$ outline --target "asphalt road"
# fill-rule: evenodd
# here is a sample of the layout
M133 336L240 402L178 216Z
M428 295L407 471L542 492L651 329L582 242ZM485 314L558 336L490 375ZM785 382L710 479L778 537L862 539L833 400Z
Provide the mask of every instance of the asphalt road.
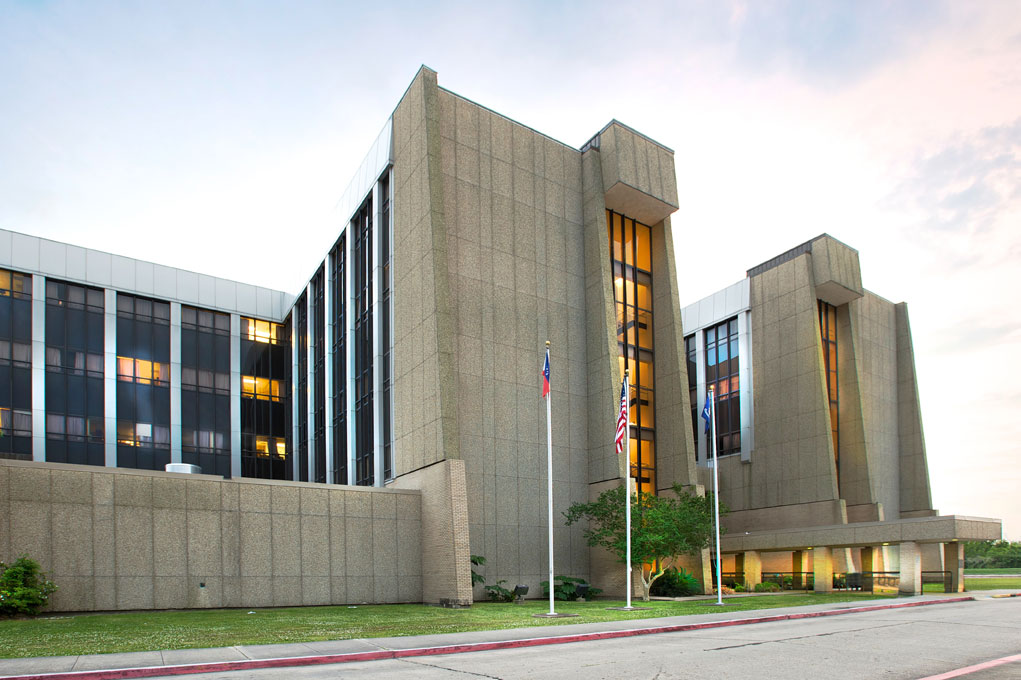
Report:
M538 647L310 667L271 669L185 676L193 679L270 680L281 678L501 678L610 679L627 678L736 678L758 680L820 677L830 680L873 678L914 680L1021 653L1021 598L1009 598L790 621ZM963 676L969 680L1021 680L1021 660Z

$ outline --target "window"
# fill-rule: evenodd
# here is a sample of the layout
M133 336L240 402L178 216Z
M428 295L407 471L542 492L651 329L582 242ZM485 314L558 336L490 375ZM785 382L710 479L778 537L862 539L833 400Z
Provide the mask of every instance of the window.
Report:
M182 462L199 466L204 473L231 477L230 413L230 314L183 306L181 310L181 392Z
M381 375L381 418L383 454L383 469L384 479L393 479L392 430L392 385L391 354L392 343L391 320L391 271L390 220L389 173L381 180L379 191L382 200L380 232L381 250L380 255L381 267L380 296L381 334L380 341L383 354L380 367Z
M837 310L837 308L819 299L818 304L819 319L827 392L831 429L831 435L838 478L839 480L839 403L838 370Z
M741 432L738 331L738 321L736 317L705 330L705 376L707 392L710 388L714 391L717 456L739 453L741 449ZM711 458L711 451L707 451L707 458Z
M325 319L326 315L325 304L325 267L321 265L311 280L312 300L311 298L313 379L312 403L313 415L312 423L313 429L312 451L313 457L313 481L324 484L327 480L325 428Z
M241 322L241 450L242 476L286 480L294 479L293 462L290 454L291 402L289 391L292 360L289 330L290 319L281 324L242 317Z
M308 449L309 437L308 404L309 393L308 388L308 345L309 341L308 326L308 298L307 291L302 293L294 309L295 321L295 331L298 353L296 387L297 414L298 420L298 435L295 480L302 481L308 481Z
M166 302L117 293L117 467L162 470L170 461L170 305Z
M697 379L697 351L696 338L694 334L684 338L687 361L687 368L691 423L693 436L692 443L693 456L697 458L699 435L700 430L698 425L699 419Z
M104 317L105 295L103 290L49 279L46 283L46 363L45 386L46 416L46 461L98 465L105 465L105 398L104 375L105 327Z
M330 259L332 270L333 332L332 345L333 361L332 365L333 375L332 385L333 391L333 440L334 444L332 477L333 483L347 484L347 358L346 271L345 233L340 239L331 252Z
M353 267L354 318L355 438L354 444L355 484L373 486L374 480L373 379L372 285L372 220L371 199L365 202L352 221L353 237Z
M32 276L0 269L0 457L31 460L32 456Z
M631 449L630 474L635 478L638 490L650 493L656 493L654 376L653 357L651 228L635 220L608 210L607 221L611 255L611 265L621 376L626 369L629 375L631 420L630 445Z

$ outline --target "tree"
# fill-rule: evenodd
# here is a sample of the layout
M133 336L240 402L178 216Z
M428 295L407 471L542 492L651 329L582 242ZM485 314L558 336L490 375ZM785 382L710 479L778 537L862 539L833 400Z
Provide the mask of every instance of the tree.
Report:
M673 490L676 496L657 496L643 491L632 497L631 568L638 576L643 588L643 600L648 602L651 585L663 574L668 562L680 555L697 553L709 545L713 535L713 505L711 493L702 498L691 494L675 483ZM623 486L602 493L594 502L573 504L564 515L568 526L583 519L590 521L584 534L589 546L606 548L623 563L626 559L626 528L624 498L625 490ZM646 563L654 565L647 578L643 567ZM721 506L721 515L726 511Z

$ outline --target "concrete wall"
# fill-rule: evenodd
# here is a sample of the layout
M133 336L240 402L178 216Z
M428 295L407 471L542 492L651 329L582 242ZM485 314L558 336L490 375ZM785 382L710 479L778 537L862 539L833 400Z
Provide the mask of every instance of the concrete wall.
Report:
M59 588L52 599L52 609L66 611L140 609L282 606L376 602L419 602L423 600L423 564L422 497L431 491L381 489L183 475L160 472L0 460L0 560L8 561L26 553L39 562Z
M677 207L672 152L615 122L599 133L604 143L583 153L439 87L435 72L422 68L394 114L394 322L395 426L397 481L442 460L464 460L471 553L486 557L486 580L526 584L537 594L547 574L546 416L539 375L547 339L551 344L555 572L590 577L589 551L581 526L565 527L561 515L571 504L589 500L589 484L620 479L624 469L612 447L619 375L605 211L610 188L617 206L630 205L659 232L670 227L663 219ZM658 448L667 480L690 481L685 369L673 257L668 238L657 237L656 313L657 383L664 390L656 414L666 433ZM611 155L612 173L607 176L600 164Z
M529 584L535 593L546 576L546 415L540 392L540 371L546 339L551 341L551 381L553 386L555 513L557 520L571 503L588 499L586 331L580 152L438 87L435 73L423 68L395 112L394 333L396 471L399 478L442 460L464 460L472 552L487 557L487 579ZM578 575L588 574L588 550L578 528L557 527L557 570Z
M736 456L724 457L720 462L721 499L733 511L834 500L838 497L827 406L811 255L806 253L771 268L751 278L751 312L753 344L752 371L754 376L755 448L748 463Z
M900 447L900 511L903 516L923 516L933 513L931 495L919 401L913 349L907 306L904 302L895 305L897 346L897 377L898 387L897 396L898 432Z
M464 461L452 460L441 462L401 477L393 483L392 488L421 490L423 495L421 507L421 559L423 578L422 602L451 606L469 606L472 602L471 566L470 562L468 509Z
M855 474L849 466L842 465L841 492L849 505L863 503L881 503L884 519L899 519L899 432L897 412L898 393L897 374L897 344L894 305L878 296L866 291L864 297L849 304L848 308L852 329L851 335L858 372L848 374L849 378L857 377L865 399L860 400L864 437L864 449L867 453L867 461L862 461L862 469ZM863 488L851 487L851 475L858 479ZM844 431L844 415L842 402L841 417L841 435L843 443Z

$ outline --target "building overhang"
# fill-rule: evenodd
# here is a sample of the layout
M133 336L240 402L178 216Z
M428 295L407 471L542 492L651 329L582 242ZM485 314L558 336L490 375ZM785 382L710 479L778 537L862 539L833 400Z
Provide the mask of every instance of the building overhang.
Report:
M804 550L822 547L838 548L853 547L871 547L904 542L927 543L945 543L949 542L999 540L1003 534L1001 520L995 519L948 515L944 516L911 518L878 522L871 522L752 532L723 536L722 541L722 552L733 553L752 551L768 552L781 551Z

